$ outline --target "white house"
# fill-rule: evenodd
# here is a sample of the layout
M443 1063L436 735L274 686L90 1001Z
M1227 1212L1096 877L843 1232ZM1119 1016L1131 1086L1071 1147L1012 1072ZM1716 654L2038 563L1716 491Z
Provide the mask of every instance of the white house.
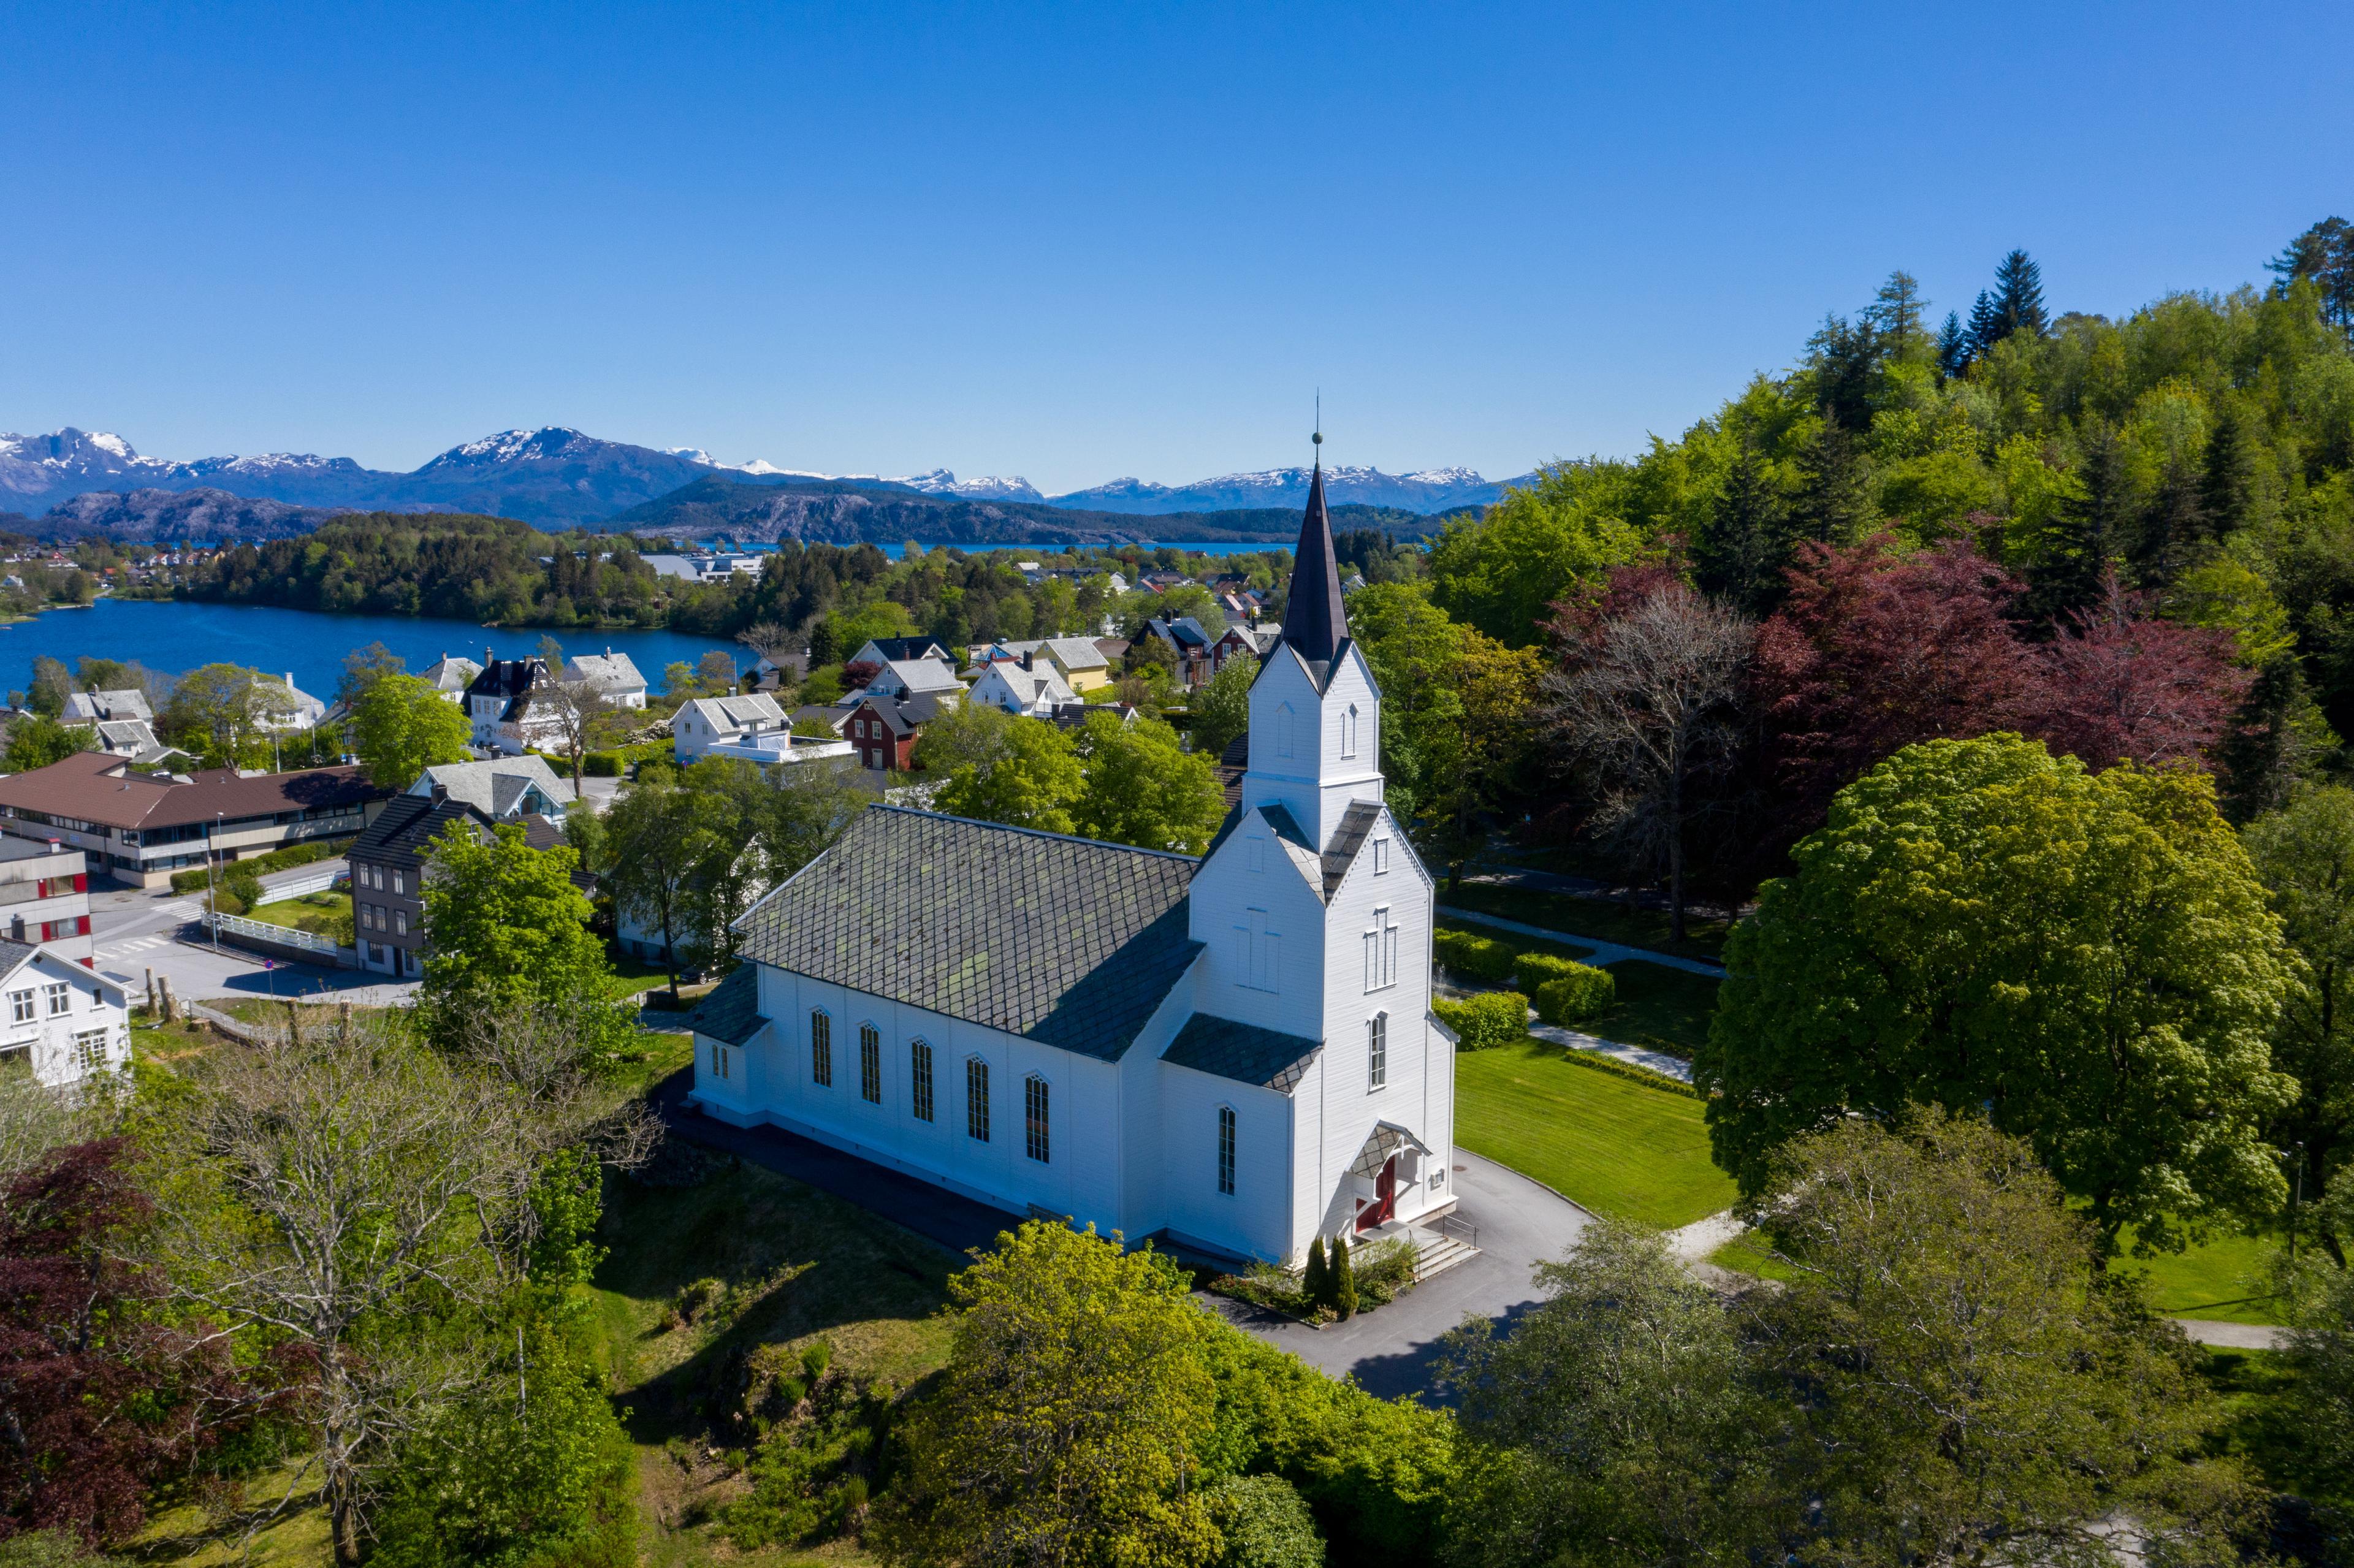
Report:
M609 647L604 653L570 656L567 661L560 679L568 685L589 682L611 706L642 709L646 705L648 688L646 680L627 653L614 653Z
M966 690L951 666L938 659L926 659L887 661L864 686L848 691L836 705L853 708L868 694L905 698L930 694L945 694L960 698Z
M264 675L255 682L255 727L265 733L287 734L313 728L325 717L327 704L295 686L291 673L279 679Z
M153 722L154 715L144 691L134 688L69 693L58 721L69 726L97 722Z
M766 733L774 734L789 731L790 722L774 697L764 694L699 699L683 705L673 719L673 757L683 764L705 755L712 747Z
M514 756L537 747L562 745L565 735L564 725L543 705L533 704L534 688L550 678L545 661L535 657L508 661L486 656L485 663L465 689L465 705L472 726L472 743L477 748Z
M559 822L578 797L574 785L559 777L545 758L534 754L427 767L406 792L409 796L431 799L439 789L446 798L473 808L493 821L513 821L535 814Z
M706 1114L737 1125L776 1124L1013 1212L1059 1215L1229 1258L1296 1259L1320 1234L1410 1234L1452 1207L1453 1036L1429 1012L1434 885L1384 804L1376 746L1381 694L1344 622L1320 469L1313 478L1283 637L1252 690L1250 764L1238 805L1202 859L891 808L869 808L836 843L736 922L747 959L696 1011L695 1100Z
M1017 716L1052 717L1058 706L1078 701L1076 694L1052 664L1041 659L1027 668L1018 662L990 662L970 689L970 701L996 707Z
M0 938L0 1076L27 1072L44 1086L65 1086L98 1073L123 1070L130 1060L128 999L120 986L45 947Z
M451 656L445 652L431 665L418 673L418 677L431 684L447 701L462 705L467 689L482 671L482 666L470 659Z

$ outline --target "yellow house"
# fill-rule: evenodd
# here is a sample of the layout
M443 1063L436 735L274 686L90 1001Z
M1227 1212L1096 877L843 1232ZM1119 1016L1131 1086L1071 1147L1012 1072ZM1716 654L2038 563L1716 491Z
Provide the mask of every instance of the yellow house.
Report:
M1082 694L1111 685L1111 673L1108 660L1092 639L1072 636L1024 641L1001 641L993 646L1017 661L1027 654L1047 660L1075 693Z

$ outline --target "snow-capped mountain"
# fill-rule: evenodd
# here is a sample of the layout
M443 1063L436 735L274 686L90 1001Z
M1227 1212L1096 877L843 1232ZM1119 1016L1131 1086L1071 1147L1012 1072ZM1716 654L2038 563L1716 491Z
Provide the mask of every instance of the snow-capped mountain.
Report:
M0 435L0 510L34 512L90 493L180 492L204 488L296 507L466 511L514 517L546 526L591 525L716 473L772 484L808 481L979 502L1006 502L1139 514L1299 506L1305 499L1310 470L1296 467L1235 474L1175 486L1130 478L1049 498L1019 475L961 479L945 467L900 476L834 473L779 466L764 460L726 463L700 448L657 449L595 438L567 426L508 429L453 446L408 473L375 471L347 458L278 452L180 461L142 455L120 436L68 428L45 436ZM1357 503L1428 514L1495 500L1502 487L1467 468L1436 468L1391 476L1372 467L1326 470L1328 495L1335 504Z
M1129 477L1048 499L1056 506L1128 513L1177 513L1297 506L1305 503L1312 471L1305 466L1232 474L1175 487ZM1324 471L1327 498L1333 504L1357 503L1393 507L1426 514L1496 501L1505 486L1523 481L1490 482L1474 470L1460 467L1418 471L1402 475L1386 474L1373 467L1341 466Z

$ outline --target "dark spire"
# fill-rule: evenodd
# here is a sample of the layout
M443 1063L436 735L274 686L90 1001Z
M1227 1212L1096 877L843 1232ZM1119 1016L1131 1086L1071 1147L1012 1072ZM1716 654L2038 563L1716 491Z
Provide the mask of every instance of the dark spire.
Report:
M1311 664L1320 666L1332 660L1348 632L1321 473L1320 450L1312 478L1286 606L1281 639ZM1320 448L1320 430L1315 440Z

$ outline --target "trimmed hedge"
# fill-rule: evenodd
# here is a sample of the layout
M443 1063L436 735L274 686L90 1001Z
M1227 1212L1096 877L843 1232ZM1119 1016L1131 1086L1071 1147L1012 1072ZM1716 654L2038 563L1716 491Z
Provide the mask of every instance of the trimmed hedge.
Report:
M255 857L223 863L219 871L222 876L249 874L255 876L344 855L355 841L354 837L292 846ZM173 874L170 885L175 893L184 894L204 890L207 883L207 869L200 867Z
M619 778L624 770L624 763L620 753L613 751L590 751L583 755L583 773L588 777Z
M1646 1086L1695 1099L1707 1098L1693 1086L1647 1068L1595 1052L1564 1047L1564 1060L1580 1066L1618 1076Z
M1523 1037L1527 1032L1528 999L1520 993L1510 991L1484 992L1459 1001L1445 999L1433 1000L1433 1012L1457 1034L1459 1050L1485 1050L1505 1045Z
M1434 942L1439 965L1464 978L1500 984L1509 982L1513 977L1519 956L1514 948L1503 942L1458 930L1442 928L1435 934Z
M1615 980L1608 970L1560 959L1566 971L1537 986L1533 1001L1540 1018L1548 1024L1566 1025L1595 1018L1615 1005Z
M1514 977L1521 988L1532 995L1547 981L1564 978L1574 971L1587 967L1559 954L1544 951L1532 950L1519 953Z

